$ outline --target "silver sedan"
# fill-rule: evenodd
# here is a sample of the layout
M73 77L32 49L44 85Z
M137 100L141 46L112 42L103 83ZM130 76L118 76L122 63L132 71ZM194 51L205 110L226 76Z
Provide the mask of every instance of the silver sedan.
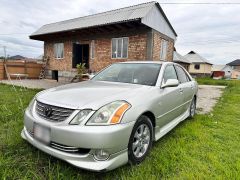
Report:
M183 67L177 64L169 62L149 62L133 62L117 63L110 66L100 72L89 81L66 85L46 90L39 93L33 98L25 112L24 121L24 127L21 134L24 139L39 149L51 155L61 159L77 167L94 171L106 171L111 170L127 163L133 164L137 164L142 162L150 151L153 142L159 139L172 129L179 123L189 117L193 117L195 113L198 87L197 84Z

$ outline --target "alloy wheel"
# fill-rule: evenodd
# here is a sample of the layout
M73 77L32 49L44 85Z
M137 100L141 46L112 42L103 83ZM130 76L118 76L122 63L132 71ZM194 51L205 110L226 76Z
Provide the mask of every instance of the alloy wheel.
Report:
M146 154L150 141L150 136L151 136L149 127L145 124L141 124L137 129L134 135L134 139L132 145L132 150L135 157L140 158Z

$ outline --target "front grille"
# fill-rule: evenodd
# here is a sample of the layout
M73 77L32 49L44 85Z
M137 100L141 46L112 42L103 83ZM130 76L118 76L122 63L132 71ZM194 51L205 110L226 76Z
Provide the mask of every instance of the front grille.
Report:
M53 148L66 152L73 152L71 153L76 152L78 152L78 148L77 147L73 147L64 145L61 145L57 143L51 142L50 146Z
M88 154L90 151L90 149L85 148L81 148L70 146L64 145L54 142L49 142L51 143L47 146L51 146L50 147L58 150L61 151L69 153L71 153L83 155ZM34 133L32 131L28 131L29 135L32 137L34 137Z
M53 142L51 142L50 146L55 149L65 152L69 153L73 153L82 154L82 155L84 154L88 154L90 151L90 149L82 148L80 148L69 146L64 145Z
M60 122L65 120L72 114L74 110L72 109L65 108L49 105L45 104L41 102L37 101L36 106L36 111L39 116L42 117L47 120L56 122Z

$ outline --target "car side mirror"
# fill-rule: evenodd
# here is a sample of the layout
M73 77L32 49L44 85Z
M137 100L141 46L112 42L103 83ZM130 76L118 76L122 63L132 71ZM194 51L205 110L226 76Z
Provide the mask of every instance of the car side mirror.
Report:
M179 85L179 81L176 79L169 79L165 82L167 83L165 83L161 86L162 88L171 87L177 87Z

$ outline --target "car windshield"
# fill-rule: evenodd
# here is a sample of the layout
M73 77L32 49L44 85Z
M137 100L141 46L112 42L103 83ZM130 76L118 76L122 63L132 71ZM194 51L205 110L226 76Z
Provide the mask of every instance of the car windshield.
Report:
M156 83L159 73L161 66L161 64L147 63L118 63L110 66L99 73L91 80L98 81L102 81L119 82L124 83L139 84L143 85L154 86Z

